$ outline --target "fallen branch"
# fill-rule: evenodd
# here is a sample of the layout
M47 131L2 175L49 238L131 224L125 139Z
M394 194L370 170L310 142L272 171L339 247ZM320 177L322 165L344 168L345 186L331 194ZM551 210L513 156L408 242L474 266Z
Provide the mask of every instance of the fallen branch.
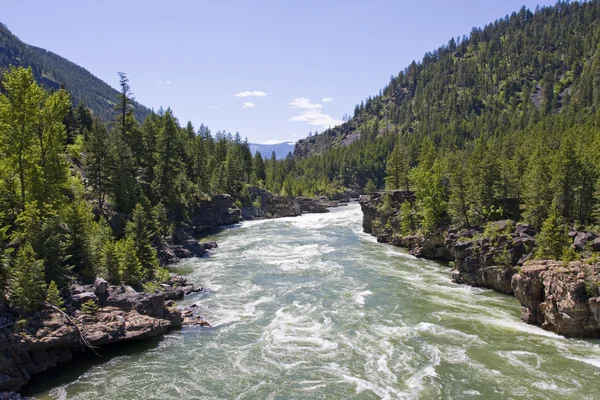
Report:
M67 319L70 324L75 328L79 336L81 342L87 347L94 352L97 356L102 357L89 342L85 336L83 332L75 322L63 311L59 308L49 303L45 302L43 304L47 307L51 308L58 312Z

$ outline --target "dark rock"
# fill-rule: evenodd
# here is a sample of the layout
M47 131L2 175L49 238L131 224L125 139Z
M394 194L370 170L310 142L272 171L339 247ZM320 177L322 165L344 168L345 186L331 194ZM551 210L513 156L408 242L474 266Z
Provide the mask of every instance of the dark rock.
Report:
M91 300L97 303L98 302L98 298L94 292L82 292L84 293L75 294L71 296L67 299L67 304L78 309L82 307L80 306L85 303L90 300Z
M94 285L95 290L94 291L96 295L101 295L107 292L109 286L107 281L101 278L96 278Z
M573 246L576 250L581 251L585 250L585 249L588 244L588 243L592 243L597 237L594 233L590 232L576 232L573 236Z

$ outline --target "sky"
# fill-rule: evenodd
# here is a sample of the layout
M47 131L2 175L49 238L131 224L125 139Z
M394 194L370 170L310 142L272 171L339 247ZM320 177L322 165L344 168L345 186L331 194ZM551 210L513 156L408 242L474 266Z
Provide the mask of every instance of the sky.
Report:
M549 5L555 2L520 0L293 0L133 1L12 0L3 2L0 20L17 36L26 43L50 50L85 68L115 88L119 85L117 71L126 72L137 101L150 108L171 107L182 124L191 121L197 128L202 122L213 131L238 132L252 142L294 141L340 123L345 114L352 114L356 104L370 95L375 95L397 74L413 61L447 43L452 38L468 34L473 27L481 27L524 6L534 10L537 5Z

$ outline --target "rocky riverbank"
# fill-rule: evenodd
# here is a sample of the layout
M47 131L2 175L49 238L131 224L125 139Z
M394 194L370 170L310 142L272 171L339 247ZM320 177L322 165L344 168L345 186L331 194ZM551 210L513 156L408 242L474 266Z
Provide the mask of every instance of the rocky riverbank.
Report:
M494 222L485 227L459 230L449 230L431 235L401 235L400 208L405 201L414 202L414 196L409 191L379 192L371 196L362 196L360 202L363 213L363 230L377 237L377 241L407 248L412 255L423 258L453 262L452 279L458 283L490 288L511 295L515 295L522 305L522 320L527 323L539 325L546 329L569 337L600 338L600 265L595 262L571 262L531 260L537 231L533 226L515 223L508 220ZM573 232L569 233L573 240L573 248L577 250L588 248L594 251L600 251L600 241L594 232Z
M183 277L172 276L169 281L162 284L163 291L154 293L137 292L134 288L124 285L110 285L102 279L97 279L94 285L71 285L65 311L49 307L37 313L27 321L13 320L10 325L0 330L0 392L18 390L27 383L31 376L47 370L72 359L75 352L85 351L101 353L104 345L159 336L172 329L180 328L185 325L194 325L207 326L207 322L195 314L193 308L182 309L176 307L172 300L181 298L186 294L205 291L187 283ZM97 305L97 310L87 310L82 305L91 299Z

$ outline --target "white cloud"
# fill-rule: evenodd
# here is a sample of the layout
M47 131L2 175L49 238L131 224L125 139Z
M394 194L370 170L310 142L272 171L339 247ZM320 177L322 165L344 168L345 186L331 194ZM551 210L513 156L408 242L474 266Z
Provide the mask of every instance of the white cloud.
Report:
M320 126L324 128L334 127L332 126L340 125L343 121L336 119L329 115L324 113L320 110L323 106L318 103L312 103L309 98L302 97L295 99L289 103L292 109L298 109L303 110L300 114L290 118L290 121L305 122L314 126Z
M334 99L330 97L326 97L322 99L322 102L325 103L333 102Z
M259 144L266 145L274 145L278 144L287 143L291 144L295 143L294 141L280 140L268 140L263 142L262 142Z
M234 94L235 97L240 97L242 98L255 96L256 97L264 97L268 94L262 91L258 91L254 90L256 91L246 91Z
M172 82L168 80L164 81L158 80L155 82L158 84L172 84Z
M311 103L310 99L303 97L302 97L294 99L291 103L290 101L289 105L294 109L309 109L313 110L322 108L322 105L317 103Z
M250 108L255 107L255 104L254 104L250 102L243 102L245 103L241 106L244 108Z
M220 107L216 105L210 105L209 108L214 109L219 109Z
M172 84L172 82L168 80L164 83L168 84Z

